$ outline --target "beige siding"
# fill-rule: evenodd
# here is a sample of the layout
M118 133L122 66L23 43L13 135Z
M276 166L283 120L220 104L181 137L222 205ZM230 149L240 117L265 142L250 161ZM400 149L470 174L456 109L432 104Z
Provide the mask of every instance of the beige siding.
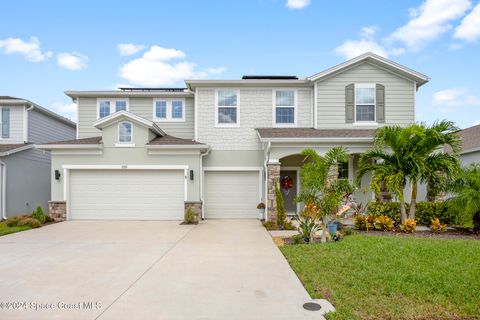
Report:
M101 132L97 129L93 127L92 123L97 120L97 98L79 98L79 138L83 138L101 135ZM157 123L167 134L182 138L193 139L194 137L194 105L193 98L185 98L185 122L161 122ZM129 98L129 112L133 113L149 120L153 120L153 98L149 97L137 97L133 98Z
M215 89L198 89L196 98L198 109L198 140L209 145L214 149L219 150L259 150L261 147L255 128L273 126L273 88L250 88L240 89L240 110L238 118L240 122L240 127L215 127ZM297 91L297 127L312 127L312 90L309 88L299 88Z
M317 125L319 129L326 128L350 128L356 126L352 124L345 123L345 86L352 83L378 83L385 86L385 124L395 124L406 125L414 122L414 85L411 80L407 80L368 63L363 63L355 67L317 83Z
M1 139L1 130L0 133L0 143L6 144L10 144L23 143L25 138L24 137L24 106L13 106L3 105L0 107L9 108L10 110L10 133L9 138L5 139Z

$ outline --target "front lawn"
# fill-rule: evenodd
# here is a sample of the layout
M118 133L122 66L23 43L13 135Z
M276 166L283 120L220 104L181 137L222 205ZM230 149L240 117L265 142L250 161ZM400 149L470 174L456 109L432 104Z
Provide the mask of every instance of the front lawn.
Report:
M337 243L302 245L289 245L280 248L312 297L328 299L338 311L328 315L327 319L480 319L480 241L472 240L450 240L425 238L358 235L349 236Z
M17 232L24 231L30 229L31 229L31 227L27 225L21 226L15 226L9 227L4 223L6 222L2 222L1 224L0 222L0 236L1 236Z

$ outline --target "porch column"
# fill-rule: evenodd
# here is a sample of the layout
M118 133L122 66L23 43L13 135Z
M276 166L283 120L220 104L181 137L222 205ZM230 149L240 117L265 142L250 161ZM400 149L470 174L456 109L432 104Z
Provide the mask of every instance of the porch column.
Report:
M267 215L269 221L276 221L277 215L277 208L275 194L275 183L279 183L280 177L280 169L281 163L277 160L273 160L273 159L268 162L267 167L267 204L268 210Z

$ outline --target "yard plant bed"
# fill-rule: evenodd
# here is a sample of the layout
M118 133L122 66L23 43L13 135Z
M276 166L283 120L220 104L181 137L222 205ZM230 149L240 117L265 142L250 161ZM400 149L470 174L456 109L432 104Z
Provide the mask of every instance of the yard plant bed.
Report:
M359 234L375 236L385 236L408 237L426 238L443 239L455 239L476 240L480 240L480 234L476 234L472 232L466 228L457 228L452 230L448 230L444 232L437 232L437 233L429 231L417 231L413 233L406 233L401 231L397 231L387 232L375 230L364 231L356 230L355 233Z
M457 239L446 239L392 236L378 236L362 234L355 234L335 243L300 245L287 245L280 248L312 298L327 298L338 311L327 315L327 319L480 319L480 242Z
M31 227L29 226L15 226L9 227L4 223L6 222L2 222L1 224L0 222L0 236L3 236L9 234L27 230L31 229Z

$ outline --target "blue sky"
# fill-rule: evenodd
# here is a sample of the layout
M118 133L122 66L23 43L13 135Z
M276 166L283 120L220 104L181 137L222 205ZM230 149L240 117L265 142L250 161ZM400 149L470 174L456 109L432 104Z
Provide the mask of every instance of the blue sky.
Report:
M82 1L71 5L58 1L18 1L3 2L0 23L0 94L26 98L71 118L76 114L71 101L62 93L66 90L93 90L112 89L120 85L147 86L184 86L182 79L203 78L238 79L244 74L294 74L302 77L311 75L367 51L372 51L430 76L431 82L420 88L417 98L417 120L429 122L446 118L453 120L461 127L467 127L480 122L480 0L424 0L386 1L382 0L346 1L305 0L183 1Z

